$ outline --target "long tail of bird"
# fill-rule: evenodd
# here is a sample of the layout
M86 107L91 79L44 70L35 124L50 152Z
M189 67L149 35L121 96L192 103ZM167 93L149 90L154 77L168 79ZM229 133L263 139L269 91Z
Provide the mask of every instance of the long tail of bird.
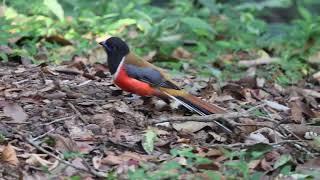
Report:
M215 114L221 114L226 113L228 112L224 109L216 105L208 103L195 96L192 95L186 92L181 93L181 91L170 90L170 91L165 90L164 93L188 109L197 113L202 116L206 115ZM217 125L221 127L226 131L230 133L232 133L232 131L224 125L216 121L214 121Z
M216 105L208 103L204 101L197 97L190 94L188 94L184 96L177 96L175 97L177 101L190 110L192 110L199 114L203 116L204 115L217 114L222 114L227 112L226 110Z

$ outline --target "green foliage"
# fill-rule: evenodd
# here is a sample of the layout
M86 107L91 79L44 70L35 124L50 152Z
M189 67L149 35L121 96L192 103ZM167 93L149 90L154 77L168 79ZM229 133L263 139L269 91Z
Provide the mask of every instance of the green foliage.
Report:
M153 152L154 148L154 141L156 140L157 136L157 135L153 130L149 129L150 130L147 130L146 134L145 132L144 139L142 145L145 151L149 154L151 154Z
M0 132L0 143L4 143L6 139L4 135Z
M57 0L44 0L44 5L46 5L50 11L58 17L60 21L63 21L64 19L64 13L63 9L59 3L58 4Z
M212 0L199 0L197 5L194 1L182 0L171 0L161 6L155 6L151 0L95 1L67 0L34 0L31 6L24 1L8 1L5 16L1 17L0 26L1 33L0 38L0 44L8 44L10 37L27 37L28 41L23 41L17 46L12 45L15 55L26 57L37 63L43 61L36 56L40 53L40 48L48 48L47 60L55 63L59 63L75 55L85 55L98 45L93 38L103 36L107 33L129 39L130 32L137 32L136 37L130 37L129 43L138 54L144 55L153 50L158 50L158 54L168 57L177 46L182 46L184 41L196 41L195 46L184 47L193 54L194 60L189 62L193 68L197 68L201 75L208 76L214 76L220 79L238 79L244 75L244 69L236 65L239 59L235 58L231 61L226 61L218 58L223 55L232 54L241 51L256 51L260 49L268 49L272 56L280 57L281 62L270 69L260 68L258 74L285 85L296 83L301 79L313 73L315 69L306 62L306 58L313 52L319 51L320 18L317 11L312 9L320 3L314 0L295 2L291 0L236 1L223 2ZM298 13L291 22L277 23L267 23L258 17L272 14L272 8L289 8L294 7ZM77 50L69 52L69 56L61 58L61 54L58 50L62 45L54 42L50 43L40 40L51 35L59 35L74 44ZM167 61L157 64L179 72L183 67L181 62L172 64L169 57ZM8 54L0 52L1 59L8 60ZM222 67L216 68L207 64L222 63Z

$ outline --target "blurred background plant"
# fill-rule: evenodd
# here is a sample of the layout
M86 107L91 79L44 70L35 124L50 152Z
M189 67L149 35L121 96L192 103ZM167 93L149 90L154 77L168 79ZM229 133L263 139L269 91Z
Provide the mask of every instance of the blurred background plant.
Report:
M146 56L153 60L156 64L169 69L174 73L184 72L195 73L205 76L215 77L219 80L234 80L248 75L248 65L246 60L259 63L262 59L266 65L259 65L254 74L285 85L294 84L314 73L319 67L319 49L320 19L319 14L320 4L319 0L223 0L125 0L93 1L71 0L36 0L29 2L21 0L9 1L3 0L0 9L0 58L5 61L16 60L27 60L33 63L49 62L58 64L64 61L68 61L77 56L89 58L98 48L97 41L104 37L113 35L122 37L128 41L134 51L142 56ZM102 61L105 59L93 58L93 61ZM279 61L270 61L274 58Z

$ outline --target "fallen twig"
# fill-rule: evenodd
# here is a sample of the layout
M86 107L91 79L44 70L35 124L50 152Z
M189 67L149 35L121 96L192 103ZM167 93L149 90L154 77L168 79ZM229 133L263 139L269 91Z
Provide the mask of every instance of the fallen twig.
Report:
M215 144L208 146L212 148L214 147L217 148L217 147L228 148L245 148L256 144L252 143L235 143L233 144ZM281 145L282 144L293 143L306 142L306 140L283 140L283 141L272 143L262 143L265 144L273 146Z
M67 104L69 105L71 109L73 109L79 118L85 123L87 123L86 119L84 118L80 112L72 103L68 102Z
M265 105L265 103L257 106L255 106L243 112L234 112L222 114L215 114L203 116L177 116L169 117L152 121L153 124L168 122L183 122L187 121L206 122L212 122L215 120L217 120L222 119L227 121L231 125L232 125L236 126L241 124L233 121L231 120L233 119L245 117L250 117L254 116L250 114L251 111L256 110L256 109Z
M57 122L66 120L76 118L73 116L67 116L69 117L64 117L56 119L50 122L42 124L43 125L50 125Z

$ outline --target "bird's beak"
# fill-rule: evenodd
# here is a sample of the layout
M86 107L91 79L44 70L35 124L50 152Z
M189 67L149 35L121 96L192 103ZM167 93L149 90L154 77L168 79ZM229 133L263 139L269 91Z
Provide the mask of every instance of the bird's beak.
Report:
M104 42L102 41L100 42L98 43L103 46Z

